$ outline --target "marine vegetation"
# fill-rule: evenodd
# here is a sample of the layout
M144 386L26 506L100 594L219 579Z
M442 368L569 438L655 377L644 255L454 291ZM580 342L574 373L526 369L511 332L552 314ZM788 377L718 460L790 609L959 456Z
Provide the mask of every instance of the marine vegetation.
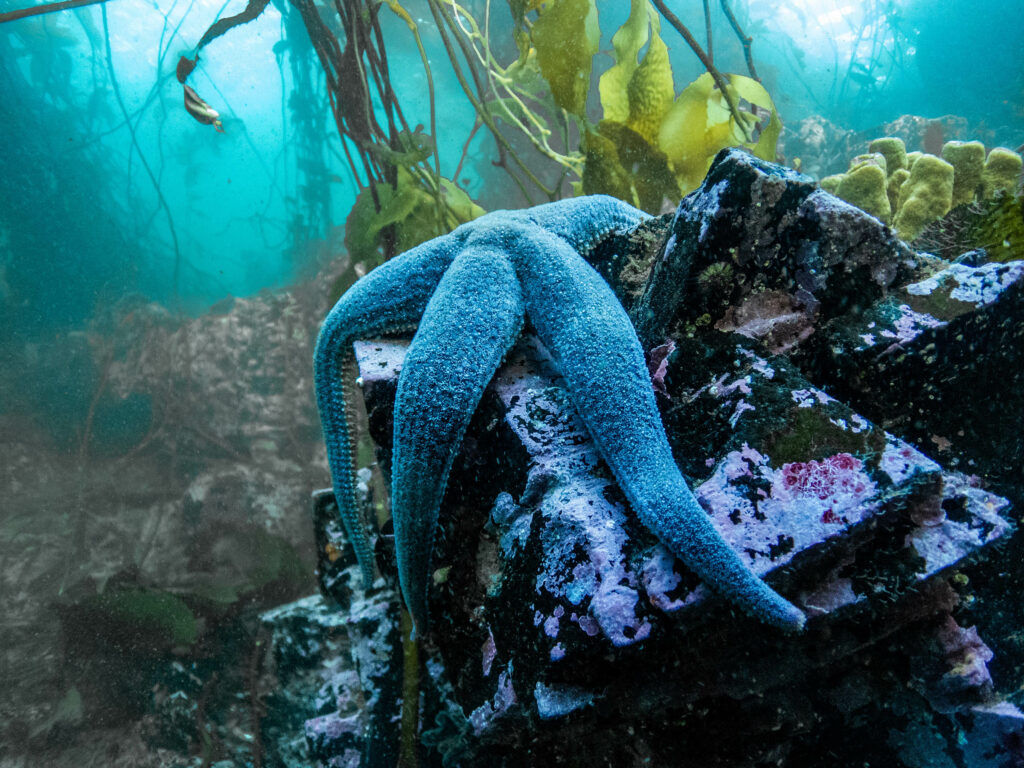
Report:
M757 78L750 43L725 0L720 3L742 44L751 76L720 73L712 61L709 8L706 51L662 1L632 0L630 16L613 37L614 65L598 78L601 117L588 102L600 36L596 0L521 0L509 3L516 59L500 62L490 30L490 5L482 22L457 0L428 0L428 5L459 86L477 114L453 173L443 175L438 151L434 78L417 22L398 0L369 4L346 0L334 4L337 18L327 18L311 0L296 0L291 5L298 11L324 71L331 109L359 195L346 223L346 243L354 266L331 290L335 298L359 276L389 257L444 233L484 213L457 183L474 137L482 127L492 136L496 156L492 164L508 174L527 204L578 194L608 193L652 214L667 209L699 184L717 151L728 146L745 146L764 159L773 160L781 124L770 96ZM409 125L392 86L387 50L379 15L386 10L404 21L421 60L429 99L429 126ZM677 94L666 46L660 35L660 13L679 33L708 70ZM252 0L242 14L216 22L203 37L196 50L230 29L260 15L269 0ZM203 108L196 119L205 119L210 112Z
M688 487L673 458L657 407L644 353L630 319L609 286L584 259L601 237L645 221L645 213L608 196L588 196L535 207L521 212L495 211L385 263L355 284L332 309L321 330L315 354L315 385L338 505L366 584L372 583L374 572L371 548L359 519L352 451L352 343L360 337L417 329L400 374L395 405L392 480L392 515L400 585L404 600L420 633L428 628L427 589L431 579L431 554L447 477L466 429L487 384L518 337L526 316L560 367L578 413L640 520L702 579L753 616L776 627L801 628L805 616L751 573L715 530Z
M439 24L444 23L487 74L488 88L474 95L463 77L459 79L478 112L478 121L496 132L497 119L521 132L542 156L560 165L576 193L613 195L654 214L698 186L717 151L728 146L745 146L764 159L773 159L781 124L770 96L757 79L749 53L751 39L744 37L726 3L722 4L744 44L751 76L721 74L710 56L662 1L632 0L630 16L612 38L615 64L601 75L598 82L602 118L593 123L587 101L600 34L595 0L561 0L552 3L528 2L512 3L518 59L505 67L496 60L487 34L465 8L450 0L430 0ZM659 12L680 34L708 70L676 95L667 46L661 37ZM531 179L549 199L556 199L562 179L555 187L546 186L531 174ZM572 146L572 135L578 136L578 148Z

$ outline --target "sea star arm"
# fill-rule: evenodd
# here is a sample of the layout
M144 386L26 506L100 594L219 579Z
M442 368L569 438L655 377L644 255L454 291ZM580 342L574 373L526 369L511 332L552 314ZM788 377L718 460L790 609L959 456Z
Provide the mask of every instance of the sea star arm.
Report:
M630 228L651 217L642 211L616 198L605 195L589 195L536 206L525 212L528 219L545 231L564 239L577 254L585 254L593 248L596 243L614 230Z
M468 425L486 387L522 328L524 311L520 288L512 265L503 249L486 238L472 239L448 269L428 305L402 365L395 405L392 480L392 513L399 578L404 600L420 632L427 627L427 592L430 581L430 563L439 510L450 470Z
M657 408L643 353L630 320L607 284L565 241L542 231L523 229L522 242L511 251L528 314L542 341L559 363L574 404L640 520L676 555L711 587L763 622L790 629L802 627L804 614L757 578L718 534L690 490L675 463Z
M428 242L383 264L356 282L336 303L321 327L314 356L314 379L320 416L339 514L358 561L365 586L369 587L374 581L374 562L369 542L360 517L355 481L353 419L353 342L362 337L412 330L422 315L432 294L461 244L460 239L450 236Z

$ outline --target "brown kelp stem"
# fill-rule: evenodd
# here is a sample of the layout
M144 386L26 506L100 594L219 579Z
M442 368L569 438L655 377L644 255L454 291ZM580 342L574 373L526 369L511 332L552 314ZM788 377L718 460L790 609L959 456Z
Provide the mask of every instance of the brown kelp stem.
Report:
M401 720L401 740L397 768L417 768L417 736L419 721L419 655L417 641L413 637L413 624L410 614L403 606L401 610L401 631L403 647L403 674Z
M113 349L108 344L103 352L101 377L91 397L78 449L76 465L76 488L70 552L66 559L64 571L58 593L63 593L77 564L81 562L83 553L86 548L86 537L88 518L85 495L86 483L89 476L88 467L89 456L88 452L96 410L100 399L106 390L113 358Z
M158 180L143 152L138 142L135 130L124 102L116 76L113 63L107 14L105 4L101 9L101 15L105 40L107 64L112 88L130 134L132 144L137 152L157 195L160 206L165 212L172 241L175 256L172 287L173 309L179 310L181 258L181 254L176 229L170 208L164 196Z
M324 72L331 110L350 168L360 190L368 188L377 213L389 196L379 191L379 184L395 189L412 179L414 185L434 199L438 231L444 231L460 217L448 199L438 151L435 89L429 60L420 36L418 25L399 0L365 3L360 0L330 0L329 5L318 5L312 0L292 0L292 5L299 13ZM414 38L427 82L430 106L430 158L409 161L417 140L404 116L391 82L385 39L378 15L385 6L406 23ZM380 241L387 257L392 255L397 231L389 224L380 230ZM332 11L337 14L335 23L326 15Z
M269 0L249 0L245 8L238 14L220 19L208 28L197 44L196 48L197 52L210 42L236 26L250 22L259 17L269 4Z
M316 4L310 0L293 0L293 6L298 10L324 72L331 111L353 176L360 188L368 186L378 207L380 203L374 186L384 180L382 171L365 151L359 151L359 163L362 167L362 176L349 148L347 138L358 148L372 142L371 122L366 115L369 98L361 64L353 48L355 44L349 35L344 53L337 39L325 23ZM347 14L340 2L337 7L344 28Z
M465 161L468 154L469 147L478 130L483 124L482 120L478 116L474 123L474 126L466 140L461 151L460 158L452 177L452 180L458 183L458 179Z
M701 61L707 71L712 77L716 85L722 93L731 114L736 124L743 133L747 142L752 140L746 121L740 113L734 98L723 77L711 60L679 18L675 16L662 0L651 0L661 14L676 30L684 39Z
M703 7L706 31L707 55L709 60L713 61L713 49L712 26L710 11L710 0L703 0ZM723 0L724 5L725 0Z
M262 737L262 720L265 713L259 687L259 680L262 669L265 653L264 642L266 630L261 626L257 629L250 655L248 669L248 681L250 728L252 734L252 746L251 753L253 768L263 768L265 750Z
M753 61L751 52L752 38L744 33L730 7L727 0L720 0L721 7L742 45L746 62L751 78L759 82L760 79L756 72ZM710 56L710 42L709 44L709 58Z
M484 87L474 67L472 55L461 35L455 22L446 9L435 0L427 0L458 82L480 118L492 134L499 149L499 165L507 172L517 185L527 201L532 202L524 183L511 171L506 162L506 157L511 156L516 164L528 179L551 198L553 194L530 170L517 154L508 141L500 132L492 116L484 105L485 96ZM450 30L461 48L477 90L478 97L473 94L458 62L457 54L453 48L445 27Z
M63 10L72 9L105 2L108 0L62 0L61 2L57 2L0 13L0 23L3 23L32 16L56 12Z

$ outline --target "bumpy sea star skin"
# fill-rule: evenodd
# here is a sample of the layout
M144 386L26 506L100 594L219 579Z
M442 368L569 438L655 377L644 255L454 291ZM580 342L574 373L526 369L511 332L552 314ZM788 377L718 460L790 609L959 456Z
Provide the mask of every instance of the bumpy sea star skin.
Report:
M352 342L361 337L417 329L400 373L395 409L392 509L400 584L404 600L419 630L426 629L430 563L439 510L451 466L483 391L518 336L526 315L560 367L577 410L640 520L711 587L763 622L789 629L802 627L805 616L751 573L718 534L686 484L673 459L656 404L642 349L627 315L610 288L581 255L610 231L636 225L647 215L611 197L593 196L553 203L518 212L496 211L393 259L357 282L337 303L322 327L315 356L315 378L320 412L339 509L368 584L373 580L372 556L357 513L350 426Z

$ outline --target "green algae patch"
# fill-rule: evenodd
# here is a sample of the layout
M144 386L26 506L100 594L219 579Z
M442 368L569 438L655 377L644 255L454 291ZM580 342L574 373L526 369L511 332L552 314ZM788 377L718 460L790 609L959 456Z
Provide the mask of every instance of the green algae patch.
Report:
M801 407L797 405L787 410L784 425L775 438L766 443L766 451L776 465L845 453L860 456L880 455L885 447L885 440L881 430L873 429L854 431L836 424L826 407ZM846 414L849 409L837 407L836 411Z
M1024 196L998 195L994 200L989 202L978 215L971 228L970 237L977 247L984 248L990 261L1006 262L1016 260L1024 260Z
M484 210L473 202L465 192L448 179L440 178L443 205L439 205L437 198L421 186L407 170L398 167L395 187L381 184L376 186L377 199L376 203L370 188L364 189L357 198L346 220L345 243L353 262L366 261L371 268L380 262L379 247L383 232L389 228L393 231L395 252L400 253L450 231L456 227L483 214Z
M165 591L140 589L127 589L97 595L82 602L77 608L90 624L122 628L117 634L131 647L164 650L193 644L198 640L200 632L197 617L182 598Z
M1005 262L1024 259L1024 197L1014 196L999 192L994 199L976 202L955 208L943 218L930 224L916 241L915 246L949 261L954 260L971 250L980 261Z

